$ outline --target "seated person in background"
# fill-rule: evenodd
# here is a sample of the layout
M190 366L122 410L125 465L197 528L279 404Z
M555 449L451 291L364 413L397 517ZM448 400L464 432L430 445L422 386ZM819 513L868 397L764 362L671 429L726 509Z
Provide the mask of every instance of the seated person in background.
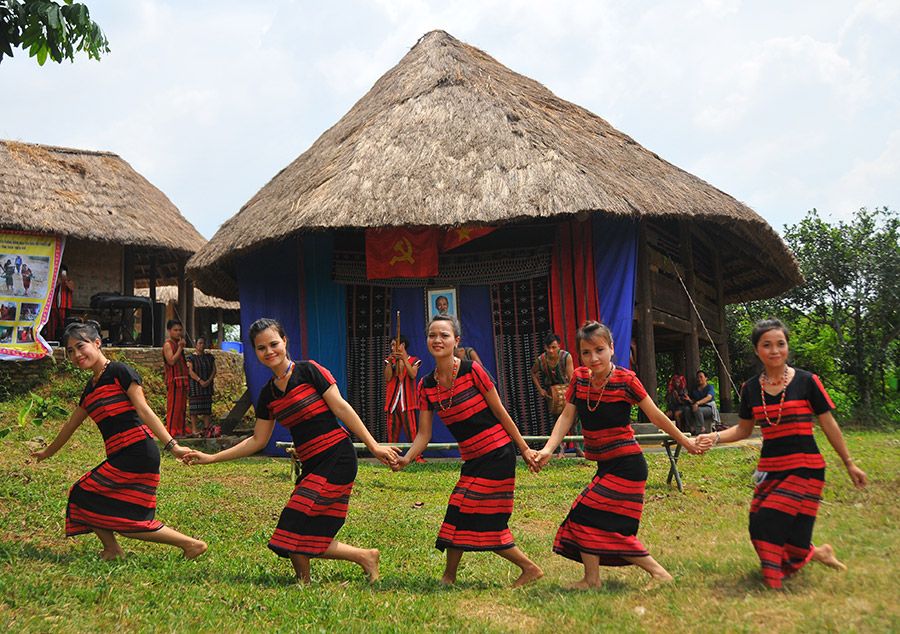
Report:
M458 358L462 360L476 361L483 366L483 363L474 348L461 346L454 349L454 355Z
M686 378L680 374L673 374L667 385L666 399L666 413L671 419L675 420L676 424L681 431L686 432L690 432L690 424L685 418L683 408L691 403L690 398L688 394Z
M683 408L684 414L690 422L690 433L697 435L701 433L708 433L712 430L713 422L718 422L718 412L715 402L715 388L708 382L706 374L703 370L697 370L697 387L690 392L690 406Z
M574 364L572 356L569 352L561 348L561 338L556 333L551 333L544 338L543 345L544 350L536 359L531 369L531 377L538 392L547 402L549 417L548 426L551 431L565 405L565 394L574 373ZM581 435L580 420L576 419L572 429L572 435ZM577 456L583 457L583 443L574 444ZM560 457L564 456L567 443L562 443L558 449Z

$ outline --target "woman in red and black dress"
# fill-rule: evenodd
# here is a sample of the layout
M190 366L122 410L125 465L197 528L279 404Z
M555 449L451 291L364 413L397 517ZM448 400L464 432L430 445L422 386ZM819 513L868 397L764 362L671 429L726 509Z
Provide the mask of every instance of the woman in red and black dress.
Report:
M508 525L513 506L516 458L513 441L524 455L529 449L502 403L489 375L478 363L459 359L453 353L460 340L460 326L453 316L438 315L430 321L427 331L428 350L436 360L436 369L419 382L419 433L410 449L392 468L399 471L418 457L430 441L433 415L436 410L456 440L464 463L437 537L436 548L446 551L446 567L441 581L445 584L454 584L462 554L467 551L494 551L520 568L522 572L512 585L518 587L539 579L544 573L515 544Z
M600 587L599 566L637 565L658 581L671 581L672 577L649 553L636 537L643 509L643 499L648 470L640 445L636 442L630 423L631 407L637 404L652 423L671 436L690 453L699 453L698 449L657 407L633 372L616 366L611 361L614 350L611 331L599 322L586 322L577 333L580 359L583 365L575 370L567 394L567 403L543 449L532 453L537 471L545 465L569 430L577 414L582 422L585 458L598 461L598 468L593 480L576 499L556 534L553 550L558 554L584 564L584 578L569 587L576 589Z
M249 336L259 360L272 371L273 376L262 389L256 407L256 423L254 435L231 448L213 455L192 451L183 460L188 464L203 464L250 456L262 450L268 443L276 421L291 431L295 454L302 464L302 472L291 497L282 512L268 545L278 556L290 558L299 582L310 582L310 558L317 557L352 561L361 566L372 583L379 577L379 550L361 549L333 539L346 520L349 499L357 472L356 453L346 429L338 422L338 418L362 441L373 455L388 466L396 463L397 455L395 449L381 447L370 434L354 410L343 398L330 372L313 361L292 361L287 354L287 338L282 326L273 319L259 319L251 325Z
M125 555L114 533L142 540L167 544L181 548L186 558L191 559L205 552L208 545L165 526L155 518L156 490L159 483L160 452L153 435L179 458L189 451L179 446L146 403L139 375L126 364L109 361L100 349L100 339L96 325L92 323L72 324L66 329L62 340L69 358L74 365L94 372L83 392L78 406L50 445L31 455L40 462L54 455L89 415L97 425L105 442L107 459L76 482L70 490L66 514L66 537L94 531L104 546L99 556L106 561Z
M812 533L824 485L825 463L813 436L813 424L817 420L830 443L843 462L854 485L864 489L867 479L865 473L854 465L841 432L831 412L835 407L819 378L810 372L787 366L789 333L783 323L774 318L757 323L750 338L764 369L757 379L748 380L742 388L739 424L727 430L699 436L698 443L704 451L718 442L729 442L746 438L758 424L763 434L763 446L754 478L756 485L750 509L749 533L761 562L764 582L771 588L781 588L783 578L796 572L811 560L842 570L847 568L836 558L833 547L826 543L818 547L812 544Z

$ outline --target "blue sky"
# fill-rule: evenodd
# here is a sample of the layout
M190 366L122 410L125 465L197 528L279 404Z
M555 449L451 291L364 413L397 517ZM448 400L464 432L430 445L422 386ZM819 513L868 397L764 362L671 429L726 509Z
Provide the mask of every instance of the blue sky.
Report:
M86 59L40 68L21 51L0 66L0 138L117 152L167 195L207 238L263 185L341 117L425 32L439 28L485 51L510 68L538 80L561 97L589 109L664 158L747 203L779 230L815 207L831 218L848 218L859 206L900 206L900 6L896 0L794 2L718 0L531 2L483 0L475 2L382 1L322 3L281 0L236 1L84 0L110 40L111 53L98 63Z

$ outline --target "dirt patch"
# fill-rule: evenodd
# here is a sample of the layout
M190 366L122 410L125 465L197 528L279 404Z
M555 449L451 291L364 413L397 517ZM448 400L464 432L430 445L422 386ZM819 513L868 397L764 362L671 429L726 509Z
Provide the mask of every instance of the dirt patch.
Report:
M541 629L542 621L528 614L522 610L511 606L496 603L489 600L481 601L469 600L460 602L458 609L458 614L461 619L478 623L511 632L535 632Z

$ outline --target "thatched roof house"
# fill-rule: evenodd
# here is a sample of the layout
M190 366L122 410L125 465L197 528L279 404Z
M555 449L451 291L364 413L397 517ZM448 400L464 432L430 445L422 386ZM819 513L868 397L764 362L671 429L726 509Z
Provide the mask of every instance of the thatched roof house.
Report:
M76 283L75 306L87 306L93 293L115 291L131 296L135 287L154 287L158 284L178 284L185 289L184 266L188 258L205 244L204 238L165 195L116 154L7 141L0 141L0 229L6 229L66 236L66 246L63 259Z
M691 375L699 367L700 345L718 344L725 360L719 370L723 410L730 406L724 307L729 302L774 296L803 280L796 262L776 232L750 208L706 182L665 161L584 108L562 100L540 84L505 67L485 53L440 31L429 32L332 127L253 196L188 263L188 273L206 293L241 301L243 325L264 314L284 321L294 353L325 363L373 430L383 436L379 369L391 338L391 316L401 310L404 324L418 332L431 310L436 289L447 289L459 307L466 344L477 348L515 419L532 426L525 431L545 433L546 411L527 374L545 334L556 331L572 351L574 329L584 318L601 318L611 326L616 341L617 363L629 364L629 342L636 348L637 371L651 395L656 389L656 352L672 353L676 368ZM439 265L422 274L389 277L369 263L389 259L402 241L378 242L382 255L376 253L374 236L414 230L447 238L447 227L489 226L491 234L440 253ZM246 368L251 391L257 391L267 378L252 362ZM412 354L428 357L420 338L410 337Z
M512 71L482 51L438 30L428 33L337 122L245 204L188 263L189 272L201 289L226 298L236 298L234 259L265 244L308 230L401 225L456 225L474 222L497 224L529 218L549 218L582 211L646 218L686 218L708 225L724 251L734 255L725 264L725 297L728 302L774 296L802 280L796 261L773 229L752 209L704 181L660 158L591 112L559 98L539 83Z

